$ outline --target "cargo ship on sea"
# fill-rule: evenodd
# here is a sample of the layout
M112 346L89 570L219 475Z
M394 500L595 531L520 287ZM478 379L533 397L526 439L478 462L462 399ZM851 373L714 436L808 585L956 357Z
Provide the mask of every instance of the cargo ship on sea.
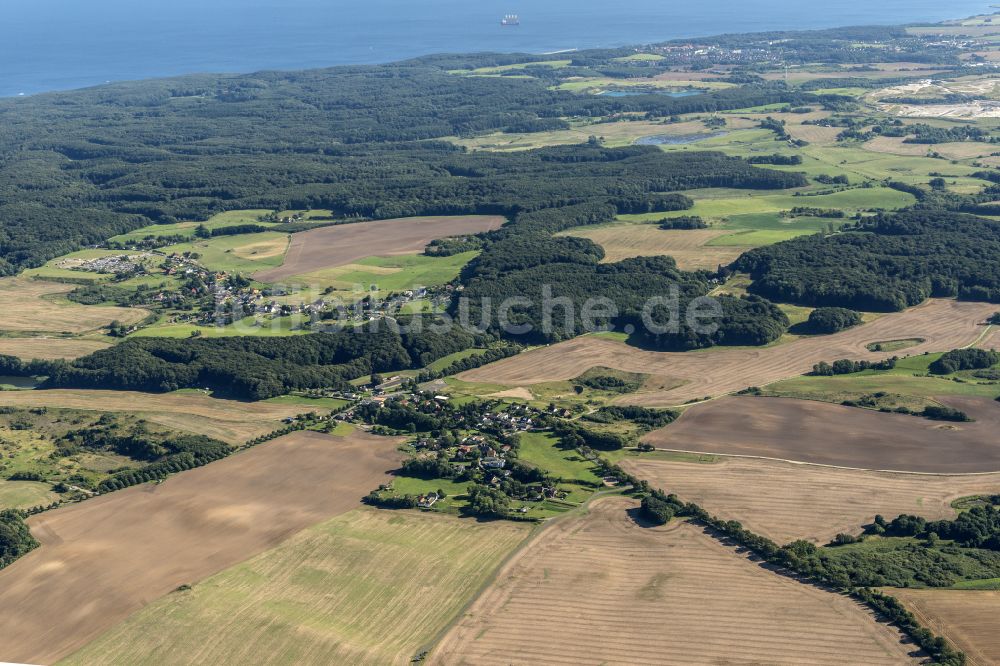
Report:
M519 16L516 14L506 14L501 21L501 26L518 26L520 23Z

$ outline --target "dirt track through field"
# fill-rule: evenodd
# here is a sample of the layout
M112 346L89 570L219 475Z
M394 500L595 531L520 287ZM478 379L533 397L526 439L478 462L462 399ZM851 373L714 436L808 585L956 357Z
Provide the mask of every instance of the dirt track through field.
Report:
M148 603L184 584L193 583L272 547L309 525L360 506L360 499L398 464L397 439L358 434L342 438L301 431L216 462L172 477L161 484L144 484L30 518L29 525L42 546L0 572L0 661L48 664L73 651Z
M783 544L800 539L826 544L838 533L858 534L878 513L890 518L903 513L920 515L930 520L953 518L957 512L949 506L953 500L970 495L1000 493L1000 473L968 475L942 475L906 474L840 469L832 467L748 458L718 457L714 463L659 459L654 455L622 460L622 468L657 487L700 505L714 515L742 522L750 530Z
M1000 591L973 590L898 589L889 589L885 592L899 598L911 612L915 614L923 626L951 641L956 647L965 652L968 666L990 666L1000 663L1000 634L997 630L997 619L1000 615Z
M636 502L616 496L592 503L589 515L562 520L548 528L505 566L494 583L459 620L428 658L429 664L725 664L738 662L742 664L914 664L897 630L878 622L856 602L768 571L690 524L676 522L664 527L644 528L634 523L627 512Z
M506 220L501 216L439 216L392 219L331 226L293 234L283 263L280 267L258 272L254 275L255 279L266 282L274 282L322 269L345 265L366 257L419 253L431 240L452 236L478 233L499 228Z
M281 419L311 410L307 405L239 401L214 398L201 393L170 393L160 394L124 391L73 389L0 391L0 406L62 408L114 412L123 411L169 427L217 438L231 444L241 444L257 436L271 432L281 427Z
M457 378L464 381L517 386L571 379L594 367L603 366L625 371L672 377L686 382L677 388L622 397L618 402L651 406L674 406L695 398L724 395L754 385L759 386L808 372L816 362L843 358L875 360L890 357L892 353L867 351L866 344L896 339L923 338L925 342L904 352L913 356L928 351L944 351L974 343L984 331L982 322L997 309L995 305L935 299L901 313L887 314L870 323L834 335L802 338L770 347L754 348L719 348L689 352L659 352L643 351L620 342L594 336L586 336L531 351L459 374Z
M816 401L780 398L728 397L690 408L675 423L646 435L643 440L659 448L721 454L753 456L862 469L951 474L992 472L1000 471L1000 403L986 398L947 396L938 401L967 413L976 422L962 423L935 421L912 415L892 414Z

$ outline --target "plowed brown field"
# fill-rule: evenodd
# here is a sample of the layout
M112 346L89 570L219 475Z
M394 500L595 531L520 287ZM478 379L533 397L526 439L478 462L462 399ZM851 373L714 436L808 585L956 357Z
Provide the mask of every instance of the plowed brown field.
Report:
M876 621L866 609L846 597L829 593L768 571L688 523L676 523L656 528L639 527L626 513L636 503L620 497L595 501L588 515L564 520L552 525L502 569L496 581L459 620L428 658L431 664L721 664L730 663L755 664L915 664L898 631Z
M976 421L969 423L935 421L912 415L892 414L816 401L781 398L737 397L716 400L689 408L675 423L646 435L643 440L659 448L709 453L762 457L862 469L951 474L991 472L1000 471L1000 403L987 398L947 396L938 400L966 413Z
M930 520L953 518L956 513L949 504L960 497L1000 492L1000 473L965 475L906 474L842 469L833 467L748 458L722 457L712 464L655 458L655 454L649 457L630 458L620 463L626 470L658 487L702 506L708 511L725 519L739 520L749 529L784 545L799 538L825 544L840 532L856 534L878 514L891 517L904 513L920 515Z
M686 381L683 386L663 391L623 397L619 402L652 406L678 405L693 398L722 395L754 385L760 386L809 371L818 361L845 358L874 360L889 357L891 353L868 352L866 344L893 339L923 338L926 342L907 350L908 354L947 350L974 343L983 332L982 322L997 309L995 305L945 300L931 300L904 312L885 315L868 324L833 335L802 338L780 345L758 348L720 348L690 352L653 352L640 350L620 342L593 336L585 336L525 353L456 375L459 380L513 386L572 379L593 367L602 366L627 371L669 376Z
M31 531L43 545L0 572L0 661L48 664L72 652L142 607L183 584L193 583L268 549L309 525L360 506L362 495L386 479L386 472L398 464L397 439L360 434L339 438L301 431L211 464L172 477L161 484L144 484L30 518Z
M403 218L338 225L292 234L284 262L281 266L256 273L254 277L260 281L273 282L322 269L344 265L366 257L418 253L432 240L450 236L473 234L498 228L506 221L501 216L440 216Z

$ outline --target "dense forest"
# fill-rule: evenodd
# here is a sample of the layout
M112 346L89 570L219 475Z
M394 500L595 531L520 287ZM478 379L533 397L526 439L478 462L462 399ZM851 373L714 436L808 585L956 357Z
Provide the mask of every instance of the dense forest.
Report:
M297 389L328 387L348 388L347 381L372 373L424 366L441 357L476 345L485 341L459 329L441 333L428 330L417 332L400 332L383 322L376 330L346 331L287 337L242 337L207 339L136 338L69 363L58 361L31 369L49 375L43 387L111 388L151 391L169 391L184 388L204 387L232 397L255 400L270 398Z
M439 139L492 131L541 131L564 125L563 117L597 118L626 112L653 118L774 103L835 105L840 98L790 91L777 84L757 84L682 98L654 95L614 98L550 90L543 81L523 78L458 76L431 59L385 65L243 75L202 75L101 86L97 88L0 101L0 274L9 274L80 247L153 222L203 218L223 210L255 208L326 208L341 216L387 218L403 215L446 213L512 213L620 191L631 197L629 178L604 180L619 165L634 175L651 169L647 183L657 182L656 152L632 153L632 164L607 165L584 158L576 163L557 152L510 155L466 154L460 146Z
M1000 262L1000 226L990 220L939 209L921 209L881 215L862 221L856 231L825 236L817 235L806 236L747 252L734 263L734 269L752 274L751 292L771 299L813 306L836 306L866 311L897 311L920 303L929 297L958 297L963 299L1000 302L1000 274L994 269Z
M28 527L24 522L24 513L11 509L0 510L0 570L40 544L33 538Z

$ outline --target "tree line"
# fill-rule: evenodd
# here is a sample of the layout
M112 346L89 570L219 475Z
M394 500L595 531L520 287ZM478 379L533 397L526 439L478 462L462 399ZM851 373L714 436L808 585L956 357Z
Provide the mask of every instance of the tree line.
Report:
M968 300L1000 302L1000 274L994 268L1000 260L1000 226L990 220L937 208L883 214L861 221L855 231L831 235L804 236L747 252L735 261L732 268L752 274L751 292L776 300L812 306L834 306L866 311L897 311L920 303L930 297L956 297Z

